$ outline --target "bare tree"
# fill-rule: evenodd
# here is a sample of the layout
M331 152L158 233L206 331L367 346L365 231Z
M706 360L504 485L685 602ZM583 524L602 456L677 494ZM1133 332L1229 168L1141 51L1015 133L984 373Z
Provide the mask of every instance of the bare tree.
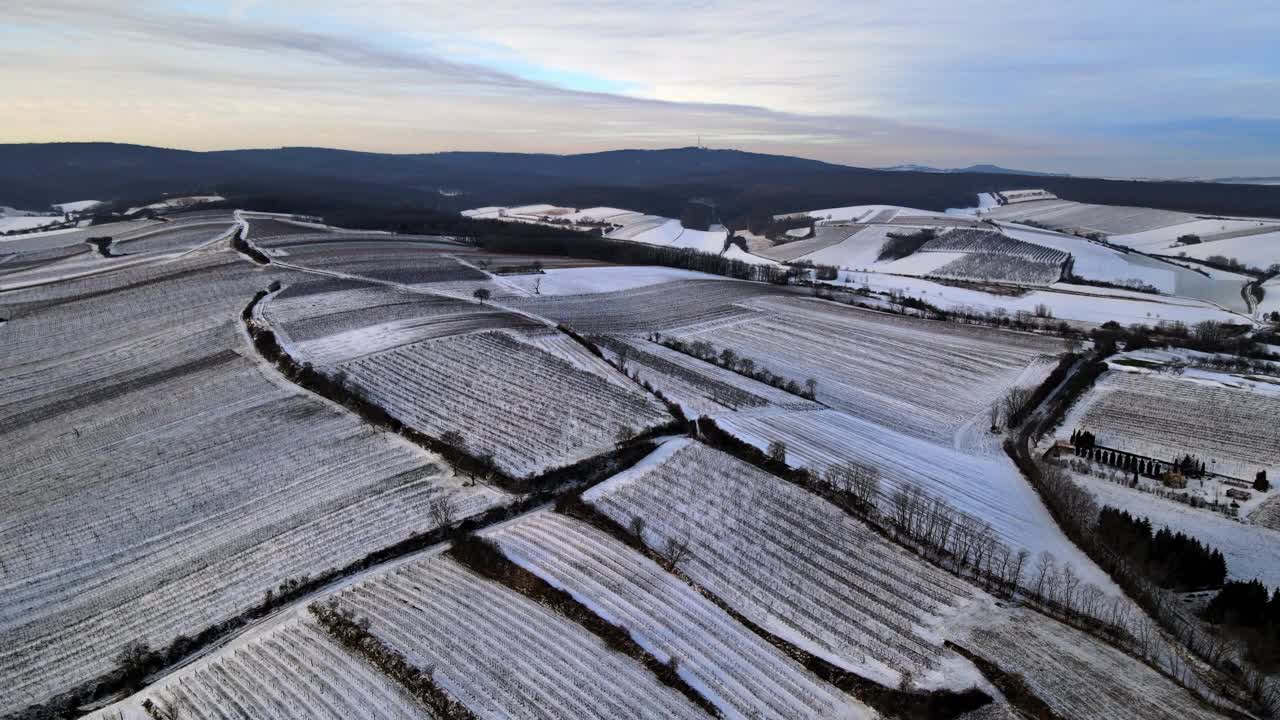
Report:
M450 496L442 492L431 498L428 505L428 512L435 528L443 528L451 526L456 518L456 508Z
M781 464L785 464L787 451L787 446L785 442L781 440L774 440L769 443L767 452L771 459Z
M472 292L473 297L478 301L482 303L488 301L491 297L491 291L486 288L477 288Z
M1060 603L1069 611L1075 610L1076 593L1081 581L1080 577L1069 563L1065 563L1061 569L1061 594Z
M1100 615L1105 594L1100 588L1091 583L1085 583L1080 592L1080 606L1083 614L1090 617L1097 617Z
M1034 579L1032 588L1033 594L1042 599L1045 597L1046 586L1053 574L1056 561L1054 556L1051 552L1044 550L1038 555L1033 574Z
M861 511L868 512L874 510L880 491L880 472L878 468L861 464L851 459L841 464L829 466L825 472L824 478L828 486L848 497Z
M447 430L440 435L439 439L441 443L457 450L466 452L466 444L465 439L460 432L453 430Z
M815 378L809 378L804 381L806 395L811 399L816 398L816 389L818 382Z
M1006 393L1002 400L1003 408L1003 413L1006 424L1012 423L1017 414L1030 400L1034 392L1032 388L1023 386L1017 386L1009 389Z
M632 535L643 542L643 533L645 526L645 521L643 517L639 515L636 515L631 518L629 525L629 529Z
M533 287L533 291L535 295L540 295L540 286L542 281L541 277L535 279Z
M1014 558L1010 563L1006 577L1006 583L1012 593L1021 584L1023 573L1027 563L1031 555L1027 549L1024 548L1019 550Z
M685 541L671 537L661 549L659 553L660 557L666 565L668 569L675 569L692 554L692 550L689 544Z

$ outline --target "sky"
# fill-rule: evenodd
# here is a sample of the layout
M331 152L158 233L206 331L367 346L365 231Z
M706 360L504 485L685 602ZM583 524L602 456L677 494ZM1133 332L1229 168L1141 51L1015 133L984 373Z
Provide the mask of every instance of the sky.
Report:
M718 0L469 2L420 0L190 0L182 1L0 0L0 142L115 141L199 150L307 145L385 152L476 150L567 153L695 145L785 154L871 168L914 162L943 168L989 162L1019 169L1119 177L1280 176L1280 2L1151 0L1006 1Z

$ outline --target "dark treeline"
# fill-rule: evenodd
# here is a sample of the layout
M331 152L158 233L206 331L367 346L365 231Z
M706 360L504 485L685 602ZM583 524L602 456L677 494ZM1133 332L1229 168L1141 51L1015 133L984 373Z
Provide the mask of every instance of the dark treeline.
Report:
M1059 392L1049 400L1049 411L1026 425L1017 434L1006 440L1005 450L1039 494L1062 531L1093 560L1156 622L1192 653L1234 681L1241 691L1236 698L1264 716L1272 717L1280 704L1280 694L1269 681L1270 667L1260 663L1236 663L1238 644L1189 620L1173 595L1150 575L1148 561L1155 551L1163 560L1179 554L1167 548L1180 547L1183 553L1199 558L1204 569L1196 571L1196 577L1216 576L1217 552L1201 545L1197 551L1192 543L1162 536L1160 550L1131 553L1125 542L1143 543L1144 532L1155 543L1149 522L1139 520L1140 528L1135 529L1133 518L1108 516L1108 530L1101 531L1102 511L1092 493L1079 485L1060 465L1040 461L1030 452L1031 442L1054 429L1074 402L1108 369L1106 363L1097 358L1070 377ZM1145 622L1137 623L1137 652L1188 688L1193 687L1195 674L1186 660L1178 654L1164 651L1155 639L1155 629ZM1166 581L1179 578L1177 570L1169 567L1169 562L1157 562L1154 567L1157 578L1164 571Z
M394 155L315 148L285 148L249 151L195 152L106 143L0 144L0 198L19 207L42 208L67 196L113 198L216 193L232 199L240 195L281 193L283 188L308 188L313 193L383 206L402 203L456 210L466 207L551 202L577 207L608 205L679 218L691 198L712 198L725 224L743 228L748 217L863 204L890 204L934 210L974 205L976 194L1018 187L1041 187L1072 201L1150 207L1218 215L1268 216L1280 203L1280 190L1273 186L1214 183L1125 181L1059 176L1028 176L992 173L891 172L835 165L792 157L692 148L647 151L625 150L572 156L502 153L448 153Z
M598 236L583 234L561 233L554 235L508 235L484 234L473 237L476 245L488 251L574 257L632 265L656 265L704 272L743 280L787 284L798 272L770 265L754 264L688 248L661 247L606 239Z
M395 682L411 696L430 709L432 717L448 720L474 720L476 715L435 682L431 668L422 669L371 632L368 618L358 617L350 610L341 606L336 598L331 598L327 603L311 603L307 608L325 632L340 644L375 667L386 677ZM165 717L176 718L177 714L168 712Z
M1280 666L1280 588L1268 593L1267 588L1257 579L1247 582L1232 581L1226 583L1218 594L1209 602L1202 615L1208 621L1222 626L1230 632L1243 640L1248 650L1250 659L1263 667L1273 670Z
M1227 567L1222 553L1180 532L1174 533L1166 527L1154 532L1149 519L1136 517L1127 512L1106 505L1099 513L1097 528L1099 539L1113 551L1128 558L1135 567L1142 568L1151 580L1164 589L1186 590L1221 586L1226 577Z
M926 243L937 238L937 231L932 228L924 228L914 233L888 233L888 238L880 250L877 260L881 261L894 260L906 257L914 253Z
M1208 353L1224 353L1245 357L1268 357L1267 353L1259 346L1260 338L1246 335L1251 326L1231 324L1214 321L1205 321L1189 326L1179 321L1159 323L1155 325L1135 324L1126 328L1114 321L1109 321L1089 333L1101 355L1114 354L1122 344L1124 350L1133 350L1155 347L1171 346L1183 347Z
M717 352L712 344L706 340L683 341L677 338L665 337L656 333L648 339L673 350L719 366L723 368L808 400L816 400L817 379L807 378L803 384L775 373L764 367L759 365L750 357L740 356L731 348L725 348Z
M606 619L567 592L510 559L499 544L491 539L473 534L464 534L453 541L446 553L454 560L481 576L501 584L574 622L603 641L606 646L640 663L662 683L678 691L714 719L721 715L715 705L679 675L679 659L673 655L665 664L638 643L629 630Z

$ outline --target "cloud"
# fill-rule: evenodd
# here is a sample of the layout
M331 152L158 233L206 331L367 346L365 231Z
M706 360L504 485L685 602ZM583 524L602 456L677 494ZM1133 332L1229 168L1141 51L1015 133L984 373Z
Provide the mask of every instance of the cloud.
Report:
M1245 1L1231 13L1203 3L1172 1L1154 5L1081 0L1067 5L998 1L979 7L936 0L901 0L895 3L750 0L646 3L555 0L466 4L433 0L369 0L356 6L331 0L227 0L224 5L101 4L84 0L52 0L9 10L0 79L10 89L0 100L0 127L12 139L90 138L110 126L120 139L143 142L159 135L189 147L308 143L381 150L502 149L557 152L690 143L700 133L712 143L866 165L918 162L953 166L986 161L1038 169L1111 174L1234 174L1277 161L1275 146L1259 134L1224 125L1215 136L1213 153L1169 157L1170 132L1132 133L1134 124L1186 122L1198 117L1280 117L1280 61L1270 39L1280 24L1280 12L1269 3ZM109 123L88 108L96 101L116 109Z

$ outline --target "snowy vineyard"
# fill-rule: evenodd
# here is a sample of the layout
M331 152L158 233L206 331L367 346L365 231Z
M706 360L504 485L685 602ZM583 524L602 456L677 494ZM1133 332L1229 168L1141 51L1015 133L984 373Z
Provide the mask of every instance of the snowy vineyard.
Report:
M685 573L753 621L841 667L854 668L887 684L896 684L905 672L918 676L938 668L942 653L940 640L928 630L968 601L972 591L963 583L891 545L834 506L727 455L698 444L670 443L672 450L656 467L601 485L583 496L624 527L641 517L645 543L660 548L670 540L690 543L692 556L682 567Z
M671 418L661 404L639 388L617 384L501 332L484 332L412 344L347 363L338 367L363 394L409 426L436 438L448 432L465 434L468 452L480 456L491 454L499 467L515 476L533 475L604 453L620 440L668 422Z

